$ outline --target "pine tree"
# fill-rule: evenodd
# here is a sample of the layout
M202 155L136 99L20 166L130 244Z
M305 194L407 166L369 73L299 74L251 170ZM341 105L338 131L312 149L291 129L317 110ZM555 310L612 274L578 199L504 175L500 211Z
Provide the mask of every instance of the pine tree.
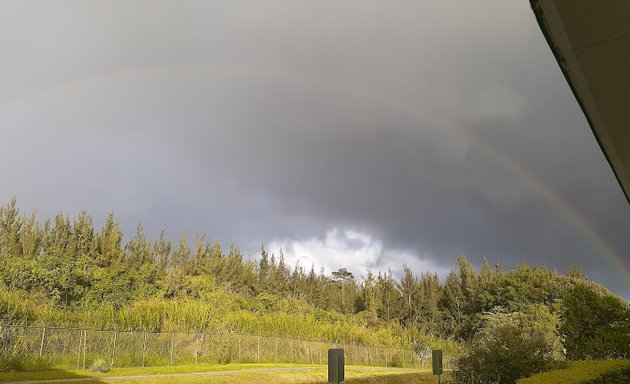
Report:
M125 248L125 264L132 269L137 269L148 263L153 263L155 259L151 245L151 241L144 236L142 224L138 224L135 236L128 242Z
M190 261L191 250L188 244L188 238L186 232L180 237L177 248L173 251L171 260L170 261L170 266L173 268L178 268L182 270L186 270Z
M416 306L418 299L418 284L410 268L406 264L403 267L404 274L398 286L398 287L403 299L403 304L404 308L402 320L407 327L410 327L414 325L416 321L416 315L417 311Z
M87 212L82 211L74 222L72 230L72 236L74 239L73 243L75 247L75 251L78 258L83 263L93 263L96 257L98 248L97 241L94 232L93 219Z
M165 239L165 229L162 229L157 240L153 243L153 254L160 269L163 269L167 266L172 247L172 242Z
M14 196L8 204L0 206L0 257L19 257L21 254L21 248L19 244L19 239L22 223L19 216L19 210L17 207L16 199Z
M36 217L35 212L28 218L22 218L22 223L19 238L19 244L21 249L20 254L24 258L33 260L40 256L43 247L44 235L43 231Z
M107 217L106 222L97 237L97 265L100 267L108 267L114 264L124 262L124 252L122 248L122 242L123 234L119 223L112 212Z
M261 245L261 256L259 264L258 273L259 286L260 286L262 291L267 291L267 287L270 271L270 263L268 255L263 245Z

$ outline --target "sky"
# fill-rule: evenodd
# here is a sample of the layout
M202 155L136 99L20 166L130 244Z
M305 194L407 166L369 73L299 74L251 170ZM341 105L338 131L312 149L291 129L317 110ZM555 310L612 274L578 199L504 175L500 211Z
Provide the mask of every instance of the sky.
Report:
M344 267L359 276L380 270L399 275L404 265L445 276L462 253L478 267L484 258L512 268L522 261L563 271L575 264L582 266L587 276L630 298L630 208L539 28L527 1L478 1L472 2L347 0L85 1L0 1L0 203L16 197L21 210L44 219L60 211L73 217L86 209L100 226L112 210L130 235L139 222L153 239L163 227L171 239L203 232L256 258L262 244L294 265L330 272Z

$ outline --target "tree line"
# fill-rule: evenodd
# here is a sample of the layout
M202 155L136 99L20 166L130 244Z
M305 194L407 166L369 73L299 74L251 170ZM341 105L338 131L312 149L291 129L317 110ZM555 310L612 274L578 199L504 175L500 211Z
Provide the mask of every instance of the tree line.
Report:
M489 314L538 313L556 320L557 332L562 335L567 356L581 358L593 358L607 354L627 355L630 312L626 301L613 295L602 286L588 280L577 266L562 274L543 266L530 266L522 262L514 269L506 271L497 260L491 264L485 260L477 271L466 257L461 254L456 261L456 267L443 281L433 272L412 270L405 265L403 276L397 280L390 272L374 272L358 278L344 268L327 275L321 270L287 265L282 254L269 254L263 245L258 259L246 258L234 244L226 248L218 241L210 241L204 234L189 238L184 233L176 243L168 240L163 230L155 240L147 238L140 224L133 236L125 243L120 223L113 213L108 215L103 226L96 230L91 216L84 211L71 221L67 215L57 214L54 218L40 222L35 214L23 215L13 199L0 207L0 285L8 292L25 292L36 295L61 311L85 311L105 305L118 313L148 301L207 300L210 291L230 295L233 301L256 302L255 306L240 305L256 315L256 308L268 305L278 312L291 313L291 307L305 309L312 318L325 318L330 322L353 318L367 328L396 330L406 341L421 349L426 336L463 342L472 342L487 322ZM0 314L6 322L9 311L3 311L0 304ZM283 307L277 303L284 300L290 303Z

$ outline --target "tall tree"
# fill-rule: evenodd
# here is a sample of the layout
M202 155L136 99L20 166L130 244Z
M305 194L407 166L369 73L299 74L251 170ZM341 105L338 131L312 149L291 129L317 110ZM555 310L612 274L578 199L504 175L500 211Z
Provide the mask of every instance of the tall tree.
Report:
M172 268L179 268L185 271L190 261L191 250L188 244L188 238L186 232L180 237L177 248L173 251L171 260L170 264Z
M125 264L133 269L139 268L145 264L155 262L151 241L144 235L142 225L138 224L135 235L127 244L125 248Z
M29 259L35 259L41 254L44 240L44 233L36 217L35 212L28 218L22 218L22 223L19 236L19 244L21 249L20 254L23 257Z
M0 206L0 256L4 257L11 256L18 257L21 253L21 249L19 245L19 239L22 223L19 214L15 197L12 198L8 204Z
M122 242L123 234L119 222L115 217L112 211L107 217L106 222L97 237L97 265L100 267L107 267L117 263L123 262L124 256L124 252L122 248Z

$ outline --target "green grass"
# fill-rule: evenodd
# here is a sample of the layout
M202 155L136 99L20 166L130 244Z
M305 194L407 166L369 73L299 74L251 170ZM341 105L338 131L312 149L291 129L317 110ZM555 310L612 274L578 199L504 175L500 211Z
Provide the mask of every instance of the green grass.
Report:
M69 378L86 377L94 377L98 378L116 376L147 375L159 374L180 373L207 372L216 371L261 368L307 367L311 365L287 364L230 364L226 365L210 364L193 364L189 365L167 366L144 367L146 368L136 367L114 368L105 373L101 373L93 372L88 369L84 370L64 370L60 369L40 370L17 372L0 372L0 381L16 381L39 380Z
M604 373L613 372L622 368L630 367L630 360L611 360L601 361L598 360L594 361L576 361L570 362L567 368L537 374L529 378L519 380L517 384L554 384L558 383L567 384L580 384L598 378Z
M262 384L281 383L294 384L327 383L327 367L320 365L275 364L241 364L219 365L199 364L195 365L137 368L115 368L106 373L97 373L86 370L58 370L23 372L7 373L0 373L0 380L4 382L9 381L43 380L50 379L75 379L86 378L85 383L129 383L138 384L161 383L179 383L184 384L209 383L236 384L257 383ZM349 366L346 369L346 383L355 384L389 384L410 383L427 384L435 381L428 371L419 371L414 369ZM273 368L303 368L301 367L314 368L304 371L274 372L243 372L230 374L178 376L119 378L121 376L132 376L191 373Z

